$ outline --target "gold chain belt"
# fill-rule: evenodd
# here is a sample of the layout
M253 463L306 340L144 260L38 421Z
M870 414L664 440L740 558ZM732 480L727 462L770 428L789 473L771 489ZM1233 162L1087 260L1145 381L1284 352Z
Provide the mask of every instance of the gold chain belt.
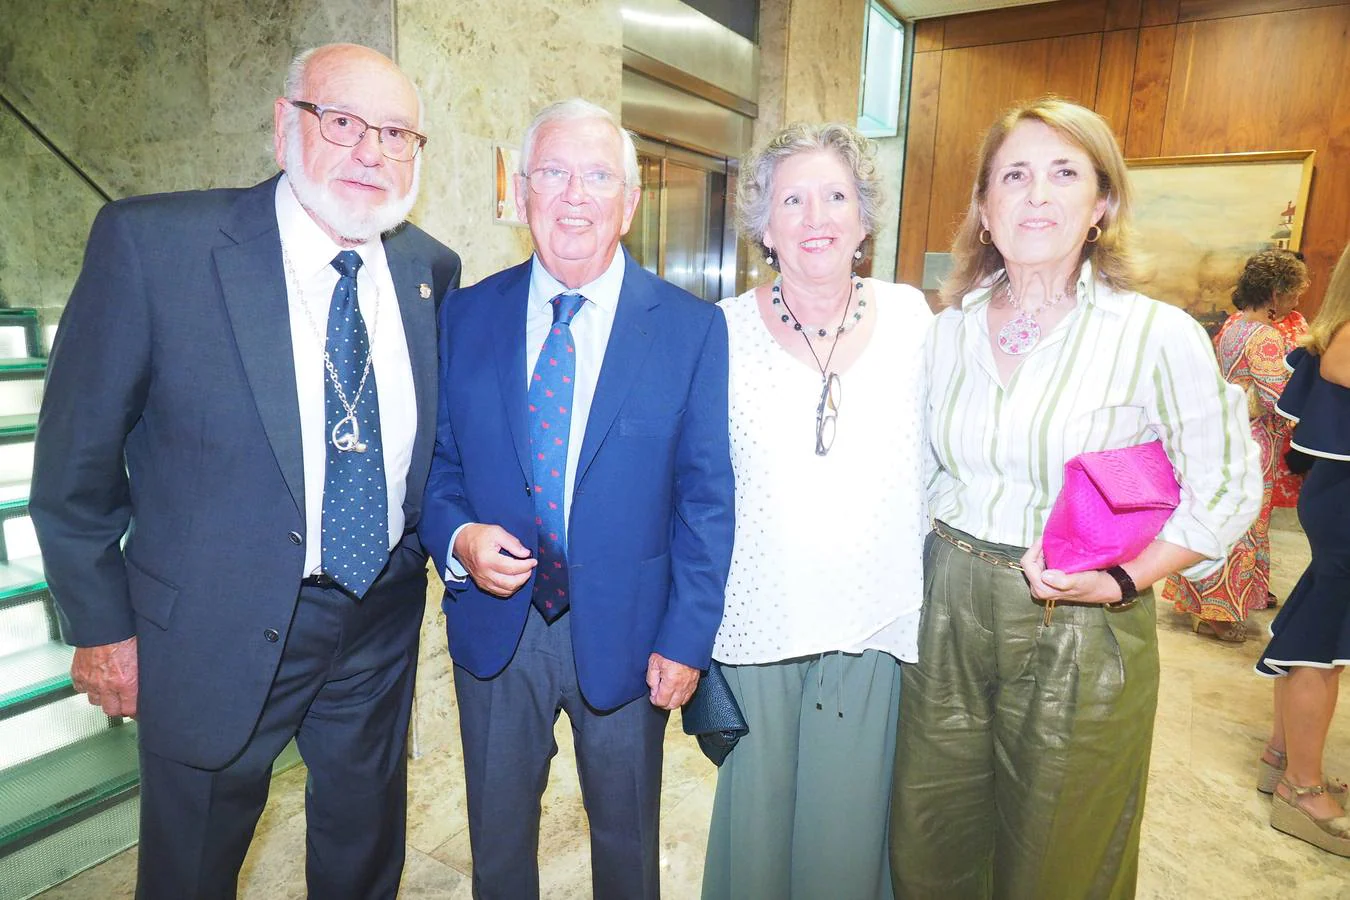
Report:
M969 542L956 536L947 530L938 520L934 519L932 525L934 532L941 538L959 550L976 557L982 561L999 568L1006 568L1020 572L1024 571L1019 558L1015 559L1007 554L989 551L975 546ZM1044 601L1044 614L1043 625L1049 627L1056 601L1052 598Z
M939 521L933 519L932 528L938 536L960 550L996 567L1013 569L1019 572L1023 570L1020 560L1004 553L992 552L979 548L949 532Z

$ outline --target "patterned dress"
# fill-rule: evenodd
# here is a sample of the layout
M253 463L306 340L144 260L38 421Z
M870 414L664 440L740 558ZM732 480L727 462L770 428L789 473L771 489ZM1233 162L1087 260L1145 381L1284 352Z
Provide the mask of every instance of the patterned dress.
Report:
M1286 433L1281 446L1276 454L1276 473L1273 484L1272 508L1293 508L1297 506L1300 492L1304 477L1290 472L1284 460L1290 449L1290 434ZM1298 347L1298 341L1308 333L1308 321L1299 311L1294 311L1274 323L1274 327L1280 331L1285 340L1286 348L1286 355Z
M1228 382L1242 387L1247 393L1251 432L1261 451L1263 490L1261 510L1253 525L1231 550L1222 569L1205 578L1194 581L1175 574L1167 579L1164 594L1179 612L1195 614L1206 620L1225 622L1245 621L1250 611L1267 608L1270 570L1269 526L1276 455L1288 435L1288 422L1275 412L1275 405L1289 376L1284 363L1286 341L1275 327L1234 316L1225 323L1216 341L1220 369Z

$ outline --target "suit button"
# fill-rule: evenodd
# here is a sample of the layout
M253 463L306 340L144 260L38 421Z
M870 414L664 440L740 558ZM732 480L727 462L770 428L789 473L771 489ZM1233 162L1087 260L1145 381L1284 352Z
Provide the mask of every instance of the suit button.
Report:
M266 628L263 633L265 640L271 643L276 643L279 639L279 633L276 629L270 628Z
M527 497L532 496L532 491L531 486L527 483L525 487L525 492Z
M288 534L289 541L296 545L302 544L302 536L297 532L293 531Z

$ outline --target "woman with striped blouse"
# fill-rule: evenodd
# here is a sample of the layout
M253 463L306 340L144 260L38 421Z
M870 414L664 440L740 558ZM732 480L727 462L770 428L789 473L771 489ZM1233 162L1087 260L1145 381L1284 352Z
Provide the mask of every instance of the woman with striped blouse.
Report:
M931 385L926 414L932 451L929 499L935 525L925 551L925 602L919 634L919 662L904 665L890 838L897 898L1110 898L1134 896L1142 811L1159 677L1152 584L1172 572L1200 575L1214 568L1253 519L1262 496L1258 451L1248 431L1244 394L1222 381L1204 330L1182 310L1134 293L1130 248L1130 194L1124 162L1107 122L1088 109L1049 97L1012 108L995 122L983 141L970 207L954 243L955 268L942 290L949 307L936 319L926 352ZM1069 574L1044 567L1041 531L1063 480L1063 464L1076 454L1141 444L1161 438L1182 486L1180 505L1157 538L1138 557L1108 570Z

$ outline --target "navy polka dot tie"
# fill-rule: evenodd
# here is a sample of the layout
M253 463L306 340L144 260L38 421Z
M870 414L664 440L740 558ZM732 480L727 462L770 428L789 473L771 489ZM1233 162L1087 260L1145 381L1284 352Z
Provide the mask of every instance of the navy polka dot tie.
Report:
M357 273L363 261L355 251L342 251L331 263L340 274L330 304L326 349L348 403L355 404L359 441L354 449L340 450L334 440L352 434L352 422L329 373L325 371L326 465L322 517L322 565L323 571L358 598L363 596L388 562L388 502L381 443L375 372L371 370L361 390L368 349L367 331L357 303Z
M566 546L566 523L564 508L567 462L575 372L575 352L570 323L587 298L578 294L565 293L552 298L554 322L541 348L529 385L528 402L533 483L532 488L538 532L537 567L531 602L550 623L570 606Z

